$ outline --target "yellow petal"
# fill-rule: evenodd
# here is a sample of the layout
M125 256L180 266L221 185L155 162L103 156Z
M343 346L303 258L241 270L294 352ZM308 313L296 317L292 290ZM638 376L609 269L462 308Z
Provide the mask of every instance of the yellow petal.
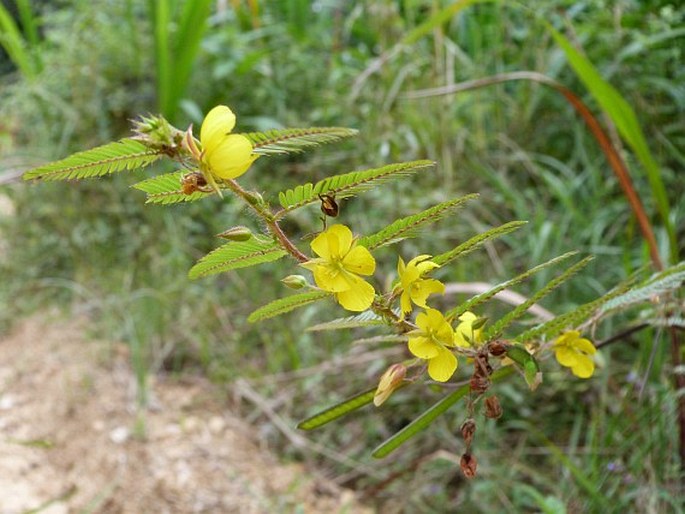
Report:
M581 352L591 355L595 354L597 350L590 340L583 338L577 338L573 343L574 348L575 348Z
M411 301L409 293L406 291L404 291L401 296L400 302L401 308L403 313L407 313L411 312L412 308L411 305Z
M347 279L351 287L346 291L336 293L336 297L339 303L347 310L358 312L368 309L371 305L375 296L375 290L373 286L362 279L353 275L348 275Z
M580 334L578 331L568 331L563 334L556 339L553 346L563 346L572 343L575 339L579 338Z
M429 360L428 367L428 375L434 380L441 382L445 382L449 380L457 369L458 363L456 356L451 352L449 350L441 349L436 357Z
M422 359L430 359L436 357L439 353L439 346L427 338L422 336L409 338L408 345L409 351L415 356Z
M317 286L325 291L337 293L350 290L352 286L348 277L343 271L336 267L328 264L321 264L312 268L313 274Z
M349 251L352 246L353 239L353 235L351 231L347 226L338 224L339 225L332 225L326 232L337 241L339 256L342 257Z
M368 249L362 246L356 246L347 253L343 259L343 265L345 269L351 272L362 275L370 275L374 273L376 264L374 257L371 254Z
M576 376L584 379L589 378L593 375L595 367L594 363L589 357L581 356L577 358L575 365L571 369L572 373Z
M431 256L432 255L422 254L410 260L407 266L409 267L413 267L418 265L417 264L430 258Z
M444 293L445 289L444 284L434 279L423 279L416 282L411 289L411 298L414 302L416 304L424 308L428 308L426 304L427 298L430 294L437 293Z
M310 244L313 252L320 257L325 260L332 260L331 258L329 246L329 237L327 232L322 232L313 239Z
M554 349L556 359L562 366L571 367L576 365L578 361L580 354L565 346L561 346Z
M200 135L200 139L205 152L210 152L222 141L224 137L232 131L236 122L236 117L229 107L220 105L213 108L206 116L202 124Z
M216 146L210 151L206 151L205 158L212 172L215 176L226 179L231 179L236 178L244 173L259 156L252 153L253 148L251 143L245 136L232 134L227 136Z

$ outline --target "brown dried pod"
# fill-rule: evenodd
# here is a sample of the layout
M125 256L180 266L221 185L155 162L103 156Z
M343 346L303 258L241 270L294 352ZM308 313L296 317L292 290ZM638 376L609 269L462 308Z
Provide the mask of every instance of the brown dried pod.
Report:
M496 340L489 343L488 348L490 354L497 357L501 356L505 354L508 348L508 344L500 340Z
M487 354L479 353L474 359L474 375L485 377L489 376L492 373L493 369L489 363Z
M485 411L484 415L488 418L493 419L497 419L501 417L503 413L503 411L497 396L493 395L488 397L484 399Z
M478 393L482 393L488 390L490 386L490 379L475 372L474 373L470 380L469 385L472 392Z
M460 428L462 436L467 446L470 446L476 430L476 424L474 419L470 418L464 421Z
M461 469L465 477L469 479L476 477L477 465L477 460L471 453L466 453L461 456L460 465Z

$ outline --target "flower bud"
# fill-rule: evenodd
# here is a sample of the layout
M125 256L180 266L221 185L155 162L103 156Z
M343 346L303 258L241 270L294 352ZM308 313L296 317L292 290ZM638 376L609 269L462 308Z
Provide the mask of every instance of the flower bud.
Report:
M482 393L486 391L490 386L490 381L488 377L480 375L481 374L474 373L471 378L469 384L471 391L475 393Z
M135 134L133 138L153 148L164 149L168 152L175 152L183 137L183 132L174 127L164 118L160 116L153 116L147 117L143 116L133 122L133 130Z
M381 377L373 400L375 406L380 406L389 398L391 394L403 384L407 369L405 365L401 364L392 364Z
M284 285L290 288L295 290L304 288L309 284L307 280L304 276L300 275L290 275L280 280Z
M492 395L484 399L485 411L485 417L492 419L497 419L501 417L503 413L503 411L498 399L496 395Z
M466 478L472 478L476 476L477 465L477 461L475 457L469 453L466 453L461 456L460 466L463 473Z
M218 237L232 241L246 241L250 239L253 235L249 228L242 226L238 226L227 230L217 235Z
M460 430L463 438L467 447L471 445L472 440L476 430L476 424L474 418L469 418L461 425Z

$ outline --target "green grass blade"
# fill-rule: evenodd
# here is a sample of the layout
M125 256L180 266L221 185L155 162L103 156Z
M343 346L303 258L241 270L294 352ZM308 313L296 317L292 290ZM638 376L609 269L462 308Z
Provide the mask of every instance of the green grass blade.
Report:
M90 178L127 170L142 168L153 163L162 157L162 152L151 149L140 142L132 139L122 139L122 140L81 152L76 153L64 159L27 171L22 177L26 180L34 179L49 180L64 180Z
M678 254L678 243L674 227L670 217L670 207L665 186L662 179L660 169L649 148L635 112L632 107L612 85L603 79L600 73L586 57L576 50L567 38L557 31L550 24L545 23L547 29L564 52L572 68L601 107L610 117L616 126L620 134L632 149L644 168L656 203L657 209L668 234L671 247L671 257L675 259Z
M490 340L498 336L513 322L525 314L525 313L531 306L539 301L568 280L593 260L594 256L588 256L577 263L571 266L557 277L552 280L523 303L519 305L501 318L486 330L484 337L485 340Z
M170 77L169 94L167 106L169 119L173 120L176 115L181 102L186 92L199 51L201 42L207 27L207 20L211 12L211 8L214 2L213 0L187 0L184 4L179 19L175 23L179 28L174 36L174 40L171 45L174 58L170 63Z
M358 394L340 403L330 407L300 422L297 426L298 429L307 430L313 430L340 418L365 406L373 402L376 388L373 388Z
M297 294L276 300L256 310L249 315L248 322L252 323L285 314L293 310L332 296L332 293L321 291L309 291Z
M12 17L7 9L4 5L0 4L0 44L5 50L11 60L25 77L30 80L35 78L37 71L35 68L34 62L29 51L27 42L23 37Z
M467 384L457 389L442 399L401 430L382 443L373 451L372 456L376 458L384 458L400 446L424 430L458 401L467 395L471 387ZM514 373L513 367L509 366L495 371L490 377L493 383L500 381L505 378Z
M158 109L168 120L173 121L173 118L169 114L169 108L171 97L172 80L171 71L171 58L169 37L169 33L171 21L171 4L169 0L148 0L148 14L151 22L154 39L155 60L156 68L157 98Z
M505 235L521 227L527 223L526 221L512 221L484 232L473 237L460 245L449 251L430 259L437 264L442 265L446 264L479 248L487 242L498 237Z
M453 211L462 206L465 202L478 197L477 193L466 196L441 203L419 213L395 221L378 232L368 236L362 237L358 242L359 245L364 246L371 250L384 246L390 245L411 237L415 237L420 229L426 225L437 221L452 213Z

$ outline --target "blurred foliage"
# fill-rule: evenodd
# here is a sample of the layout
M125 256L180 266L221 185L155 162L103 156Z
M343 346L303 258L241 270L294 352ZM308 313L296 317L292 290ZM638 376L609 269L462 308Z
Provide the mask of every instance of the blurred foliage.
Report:
M637 227L596 143L566 103L554 93L532 83L503 84L450 97L409 100L402 94L508 71L537 70L564 83L597 109L548 35L535 27L527 13L501 5L474 5L387 60L396 43L449 1L444 0L219 2L210 17L177 118L180 126L199 121L210 106L227 102L240 114L240 131L311 125L351 126L362 132L358 140L311 154L259 162L244 181L272 191L335 174L396 161L427 158L438 161L437 171L393 186L393 190L342 203L341 221L372 232L388 220L462 194L479 191L484 201L435 227L433 253L510 219L530 220L529 225L451 271L447 281L498 281L575 247L598 256L583 274L551 296L545 306L558 313L596 297L649 261ZM143 205L143 194L129 188L141 175L91 183L0 186L16 213L0 217L1 327L8 328L17 317L52 302L89 313L105 336L129 342L141 384L149 371L199 370L222 382L246 376L274 410L290 422L373 385L385 367L364 359L365 348L334 336L302 332L306 325L331 313L306 308L298 315L255 327L244 321L255 304L283 294L278 265L191 282L185 277L194 260L219 244L212 236L235 223L239 208L229 202L210 201L164 209ZM465 415L456 408L413 446L381 462L368 462L365 441L380 442L411 420L411 414L435 401L437 394L400 393L381 413L354 417L343 426L311 435L316 444L338 448L360 464L354 468L294 445L250 402L243 406L249 421L262 423L261 434L287 457L311 459L341 483L366 493L385 512L443 512L456 509L472 512L682 512L676 447L675 396L668 379L668 352L662 334L650 332L604 348L604 370L591 382L572 382L563 372L551 372L532 400L515 383L498 386L506 417L480 423L476 441L480 478L465 484L452 457L460 452L456 433ZM6 56L0 56L0 149L0 174L127 135L128 119L156 110L158 98L152 19L144 2L64 0L32 3L39 23L42 70L31 82L14 70ZM666 184L681 248L685 248L685 182L679 177L685 164L685 9L670 1L559 0L534 3L535 11L566 34L635 108ZM292 219L304 234L319 229L315 210ZM647 183L636 182L650 215L655 213ZM551 278L544 271L529 284L532 291ZM390 279L395 263L386 263L377 276ZM333 370L315 367L331 355L337 364ZM597 341L626 327L608 325ZM408 257L418 252L411 241L402 246ZM639 164L626 152L631 169Z

